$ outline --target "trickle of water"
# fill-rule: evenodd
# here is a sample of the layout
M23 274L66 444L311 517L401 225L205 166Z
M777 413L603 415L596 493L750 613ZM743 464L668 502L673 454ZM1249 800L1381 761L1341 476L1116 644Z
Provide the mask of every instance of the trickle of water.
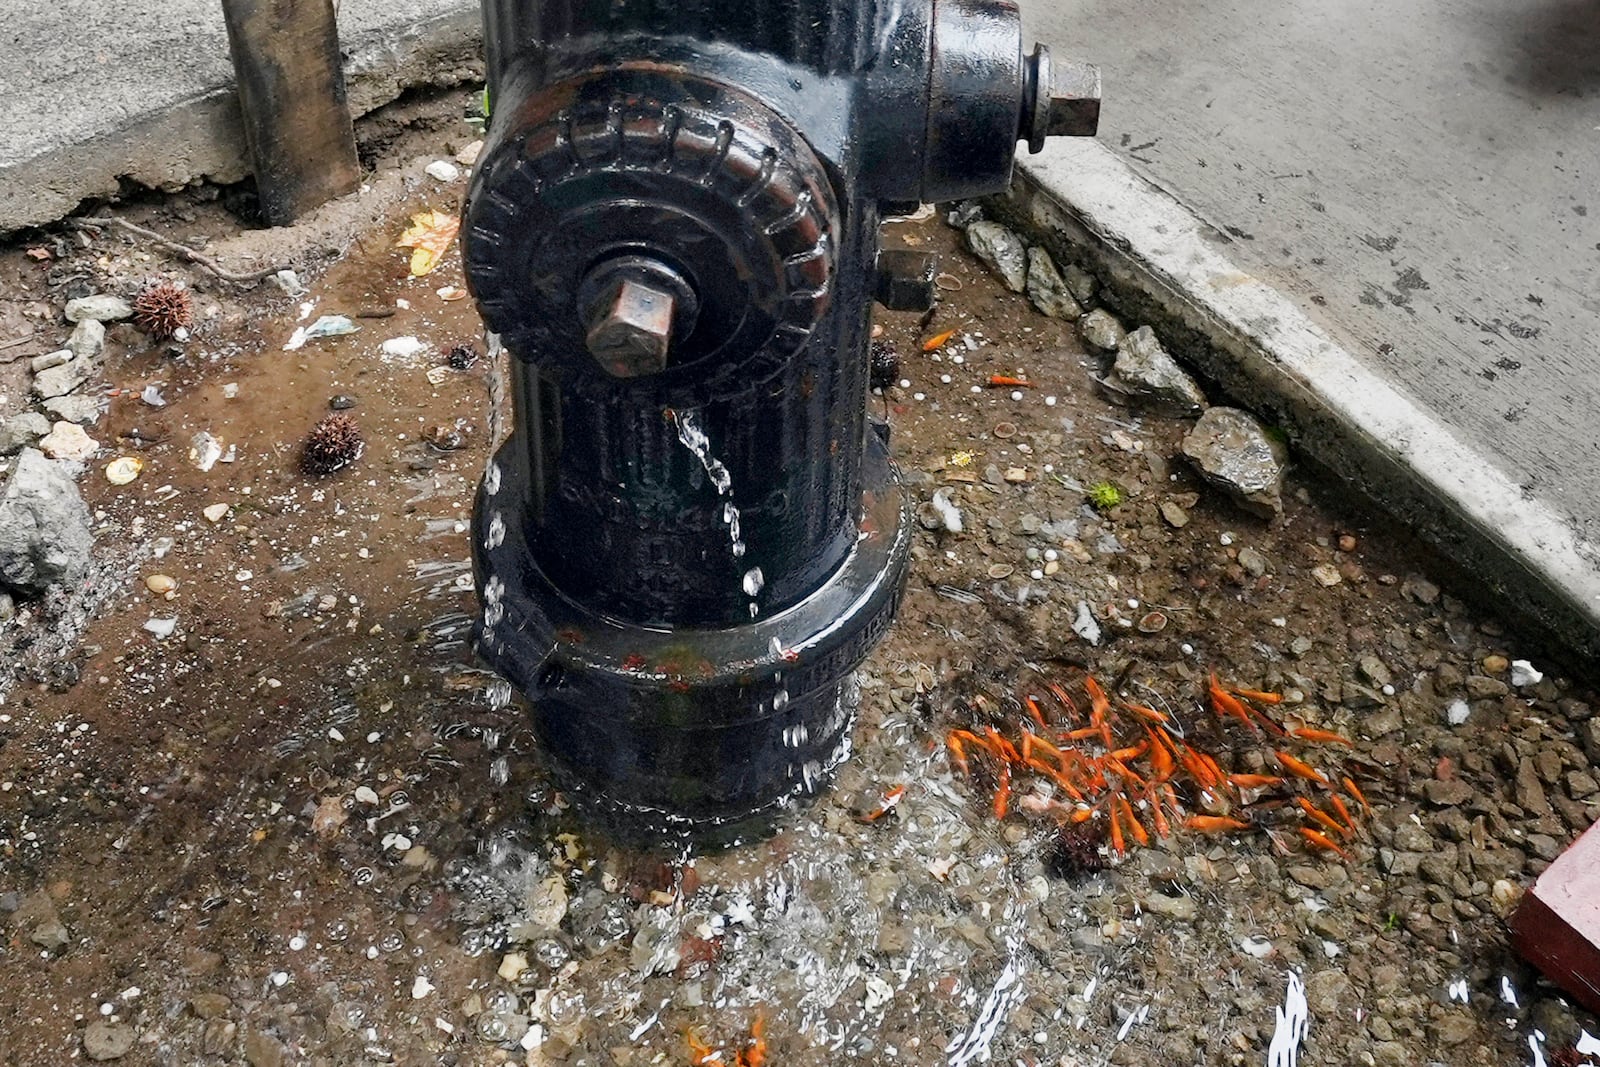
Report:
M392 931L383 937L379 943L379 947L383 952L390 953L397 951L404 947L405 942L402 934L397 931Z
M731 499L731 476L723 463L711 456L709 437L699 424L696 411L674 411L672 415L680 441L702 465L719 495L730 497L723 505L720 515L721 520L728 529L731 554L735 560L743 559L747 551L747 546L742 537L741 516L738 508ZM743 576L743 587L748 595L756 597L762 583L760 568L754 568ZM751 617L758 615L759 607L751 604ZM751 590L751 574L755 575L755 589Z
M696 411L676 411L673 415L680 441L697 458L720 495L728 495L731 490L731 477L723 463L711 456L709 439L704 429L700 427Z
M790 699L790 695L786 689L781 689L773 696L773 707L775 711L781 710L786 706Z
M351 923L344 919L336 919L327 924L326 935L329 940L337 943L347 940L352 931Z
M742 580L742 587L747 596L757 597L764 586L764 577L760 567L754 567L744 573Z
M502 514L497 510L492 516L485 535L485 547L490 550L496 549L503 543L506 532L506 526Z

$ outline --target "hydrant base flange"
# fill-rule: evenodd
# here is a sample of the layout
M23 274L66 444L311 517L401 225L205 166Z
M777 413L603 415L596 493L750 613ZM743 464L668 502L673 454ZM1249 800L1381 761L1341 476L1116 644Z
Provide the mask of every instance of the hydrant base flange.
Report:
M565 596L540 572L520 523L505 521L526 507L530 486L517 460L526 446L515 435L499 450L481 489L474 516L474 564L485 611L475 634L479 655L525 697L536 735L558 783L570 787L571 799L625 839L688 838L703 846L725 846L770 832L774 819L816 797L846 754L858 696L852 673L890 625L902 593L909 560L912 515L897 473L877 435L868 435L859 540L844 562L813 595L784 611L725 628L642 627L595 612Z

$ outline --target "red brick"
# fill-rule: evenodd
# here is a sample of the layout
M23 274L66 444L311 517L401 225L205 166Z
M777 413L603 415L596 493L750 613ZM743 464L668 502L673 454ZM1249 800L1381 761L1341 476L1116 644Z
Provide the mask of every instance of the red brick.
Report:
M1600 823L1588 830L1550 865L1526 895L1511 921L1512 939L1519 952L1592 1012L1600 1013Z

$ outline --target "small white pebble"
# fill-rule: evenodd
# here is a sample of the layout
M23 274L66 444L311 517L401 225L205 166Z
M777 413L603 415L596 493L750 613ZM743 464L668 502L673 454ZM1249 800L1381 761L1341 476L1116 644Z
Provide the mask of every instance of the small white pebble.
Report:
M1282 628L1286 627L1288 621L1283 617L1273 617L1270 621L1275 627Z
M1191 655L1194 653L1194 649L1192 645L1188 643L1183 643L1180 647L1181 652L1185 655Z
M898 385L902 388L908 388L912 385L909 379L901 379Z
M307 940L303 934L296 934L289 939L288 946L291 951L302 951L307 946Z
M381 734L377 731L367 733L366 740L369 743L377 743L381 738Z
M270 981L274 987L282 988L289 981L289 975L285 972L281 971L271 972L269 977Z
M1235 539L1233 532L1224 531L1219 536L1219 543L1224 546L1232 545Z
M981 387L975 385L969 390L974 394L980 394L982 391Z
M1019 390L1014 390L1010 395L1011 400L1015 402L1022 400L1023 396L1022 392Z
M958 354L952 357L952 362L958 365L965 363L963 356Z
M1055 469L1053 464L1045 464L1042 468L1045 474L1053 473Z
M1384 696L1394 696L1396 691L1392 684L1385 684L1380 688Z
M1058 560L1059 556L1056 550L1052 549L1046 549L1043 555L1047 562Z
M415 980L412 987L411 994L413 999L422 999L434 991L434 987L425 975L418 975Z
M921 392L917 392L913 394L913 399L916 401L923 401L925 398L925 394Z
M1040 569L1034 569L1030 571L1030 577L1035 580L1039 580L1043 578L1045 573Z
M948 374L942 374L940 377L940 382L943 384L950 384L953 378Z
M99 1007L99 1011L102 1016L111 1016L116 1010L116 1005L110 1002L104 1002Z
M1055 406L1057 402L1057 397L1050 395L1044 398L1044 403L1048 406Z

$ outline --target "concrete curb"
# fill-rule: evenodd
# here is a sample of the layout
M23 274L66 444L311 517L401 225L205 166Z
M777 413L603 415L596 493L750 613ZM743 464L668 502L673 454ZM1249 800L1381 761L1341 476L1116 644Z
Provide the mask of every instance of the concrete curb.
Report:
M172 103L130 112L105 131L75 138L68 130L50 145L0 166L0 234L55 221L74 212L87 199L114 197L128 184L172 192L200 179L234 183L249 173L235 92L230 79ZM462 4L457 9L422 19L412 19L355 34L343 42L348 100L352 116L357 118L397 98L406 89L421 85L453 85L482 77L481 15L476 4Z
M1078 262L1101 277L1125 312L1157 326L1169 348L1248 406L1288 431L1297 447L1315 456L1486 584L1508 606L1531 615L1557 642L1587 657L1600 656L1600 546L1577 530L1575 519L1506 476L1493 462L1325 333L1281 293L1237 268L1224 254L1230 240L1096 141L1051 141L1044 152L1020 164L1010 193L991 202L992 211L1033 235L1064 262Z

